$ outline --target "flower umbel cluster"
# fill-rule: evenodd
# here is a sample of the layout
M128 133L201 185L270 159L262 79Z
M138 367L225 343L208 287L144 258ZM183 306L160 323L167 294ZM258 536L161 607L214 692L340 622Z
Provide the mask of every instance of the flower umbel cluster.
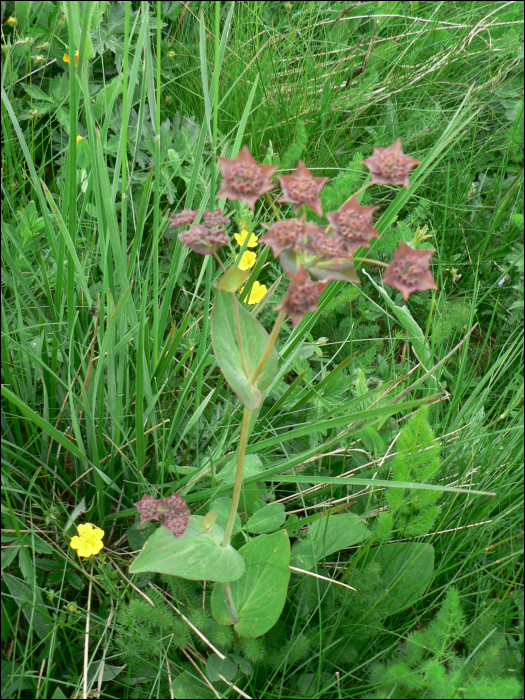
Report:
M141 525L151 520L161 520L162 526L169 530L176 538L181 537L185 532L188 525L190 512L185 501L180 495L175 493L171 496L157 501L145 493L140 501L134 504L140 514L140 521Z
M188 230L179 234L179 240L185 245L190 248L195 252L202 255L210 255L217 252L219 248L229 243L229 239L223 227L230 223L230 219L224 216L221 208L212 211L206 210L203 215L204 223L191 226ZM177 228L188 225L193 223L198 214L198 210L192 210L186 209L170 217L170 228Z
M409 187L409 173L421 161L404 154L399 138L392 145L386 148L375 148L371 157L362 162L372 174L368 184L357 193L350 196L338 210L326 212L327 226L323 227L306 220L307 207L320 217L323 213L319 194L328 181L327 177L314 177L302 160L293 174L277 176L282 190L279 202L292 204L296 218L281 219L268 192L276 186L271 181L278 167L258 164L245 145L235 159L218 157L223 179L218 197L244 202L254 211L257 200L264 194L269 197L278 221L262 225L267 229L259 242L269 247L291 280L289 290L278 310L286 312L295 327L308 312L316 311L319 295L332 279L360 283L354 263L367 260L356 257L356 250L371 248L371 240L381 238L373 223L373 217L379 207L360 205L358 194L374 184ZM382 280L401 292L405 300L415 291L438 289L429 270L433 250L415 250L403 242L399 247ZM204 212L204 224L194 225L198 211L185 210L171 217L171 227L194 224L179 236L181 242L204 256L215 252L229 241L223 227L230 222L219 209ZM246 249L234 264L246 272L255 266L257 258L255 251ZM258 236L244 229L234 237L238 244L252 249L258 246ZM257 304L267 291L266 286L255 281L246 303Z

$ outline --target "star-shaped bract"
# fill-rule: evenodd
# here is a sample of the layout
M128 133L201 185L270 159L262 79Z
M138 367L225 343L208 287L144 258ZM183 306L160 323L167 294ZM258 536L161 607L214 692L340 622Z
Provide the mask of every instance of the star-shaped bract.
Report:
M277 168L277 166L259 165L251 155L247 146L244 146L236 158L232 159L224 157L218 157L219 164L223 178L218 198L224 197L230 200L241 200L254 210L256 202L260 196L274 187L271 180Z
M316 311L319 297L327 285L328 281L314 283L308 279L306 270L301 266L296 274L288 273L291 281L286 295L281 305L276 310L286 312L290 318L294 327L296 327L307 313Z
M324 177L313 177L311 173L301 160L296 170L292 175L286 176L278 176L283 193L278 201L284 202L294 203L294 213L297 214L303 205L310 207L318 216L322 216L322 210L321 201L318 195L330 178Z
M401 140L397 139L392 145L386 148L375 148L371 157L361 162L370 170L372 176L370 184L386 184L401 185L409 190L409 174L411 169L417 165L420 165L420 161L404 154L402 149Z
M387 284L393 287L402 293L403 298L406 302L412 292L429 290L438 288L433 278L429 267L434 250L415 250L409 247L405 242L401 241L400 245L394 254L392 261L385 271L383 278L383 284Z
M371 225L372 218L374 213L379 207L369 206L361 206L356 196L354 196L341 207L339 211L335 211L327 213L327 218L333 230L345 239L346 246L350 254L353 254L358 247L370 248L369 241L373 238L379 238L380 235Z

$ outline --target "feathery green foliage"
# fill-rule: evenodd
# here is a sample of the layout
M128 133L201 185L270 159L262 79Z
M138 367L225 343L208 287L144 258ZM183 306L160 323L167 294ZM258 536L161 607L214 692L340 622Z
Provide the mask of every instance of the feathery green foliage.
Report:
M467 627L458 589L452 588L447 594L442 606L433 621L423 630L411 632L406 641L397 649L389 663L375 664L371 670L371 681L375 691L368 697L393 698L423 697L442 698L520 698L523 690L515 671L507 671L512 659L507 646L507 636L490 616L485 614L472 631L467 635Z

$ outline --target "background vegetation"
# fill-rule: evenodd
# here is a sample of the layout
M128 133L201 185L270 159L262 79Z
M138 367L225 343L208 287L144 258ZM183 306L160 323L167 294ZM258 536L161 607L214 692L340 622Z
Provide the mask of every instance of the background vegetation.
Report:
M2 9L2 697L208 697L520 697L523 666L523 346L523 8L519 2L222 2L220 55L215 55L216 2L5 2ZM294 572L283 617L263 639L240 640L209 617L209 590L198 583L126 572L149 532L139 528L133 503L144 493L166 496L180 489L194 513L205 513L211 501L229 494L226 467L238 440L241 411L214 364L209 337L215 271L211 262L184 250L167 226L166 211L209 206L210 183L217 179L212 133L216 127L219 154L229 155L234 142L246 144L257 159L292 171L301 157L315 174L333 178L322 194L324 211L337 207L366 177L360 161L400 136L405 152L421 160L435 151L432 171L411 197L401 201L393 189L371 190L364 202L381 206L380 238L372 254L388 261L400 241L426 240L436 250L434 272L440 291L411 296L408 314L399 312L400 295L382 294L376 269L357 286L330 284L316 313L295 331L285 323L279 341L281 370L269 391L250 442L245 510L258 501L284 504L288 534L297 538L317 515L335 507L359 514L375 533L369 544L328 554L315 571L353 586L357 592ZM399 540L432 551L433 564L420 575L422 587L406 598L407 579L389 579L388 545ZM492 497L447 492L421 503L420 491L327 484L323 476L405 480L408 468L412 480L494 493ZM267 328L286 286L272 257L260 252L254 276L273 290L269 301L254 310ZM435 396L427 412L352 422L353 412L385 406L405 391L415 399ZM90 521L105 530L103 553L91 561L80 561L68 545L77 523ZM261 204L254 217L236 202L227 204L236 231L252 226L256 233L272 213ZM436 437L441 449L429 462L423 451ZM396 439L412 457L409 466L396 456ZM219 105L211 102L213 81L219 80ZM233 243L227 254L232 262L240 249ZM268 469L283 481L261 477Z

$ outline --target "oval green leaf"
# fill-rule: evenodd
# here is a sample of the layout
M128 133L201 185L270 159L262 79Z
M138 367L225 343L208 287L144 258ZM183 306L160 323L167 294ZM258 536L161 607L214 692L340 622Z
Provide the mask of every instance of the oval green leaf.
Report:
M249 272L241 270L239 267L232 267L227 270L217 282L215 286L218 290L229 292L236 292L244 283L249 276Z
M290 563L294 567L310 570L314 569L318 561L335 552L350 546L366 541L370 536L370 531L366 525L358 516L348 513L322 518L310 525L308 536L293 545Z
M204 580L225 583L237 580L243 575L245 568L243 557L231 546L221 547L224 531L216 522L208 531L202 524L203 517L191 516L186 532L181 538L175 538L172 533L163 527L158 528L146 543L142 551L130 566L129 572L133 574L152 572L177 576L190 580Z
M434 569L434 548L428 544L414 542L410 543L397 543L385 545L379 548L376 561L380 563L383 569L382 579L387 594L388 608L390 614L396 613L413 605L424 595L432 580Z
M290 542L285 530L269 535L261 535L244 545L239 551L245 561L246 569L244 576L230 584L231 592L239 620L233 628L242 637L254 638L263 635L275 625L284 607L290 574L289 566L290 554ZM226 605L222 586L215 586L211 598L212 615L219 624L231 625L233 621Z
M268 533L279 529L284 524L286 517L285 506L281 503L272 503L264 506L253 514L248 521L246 527L249 533L254 534Z
M269 335L258 321L239 304L234 294L218 290L212 314L211 333L215 358L229 386L248 410L255 410L261 405L263 396L262 392L271 384L277 372L278 366L278 357L274 347L269 358L255 385L251 385L249 380L257 367L268 342ZM238 312L241 339L244 352L245 368L241 359L236 322L236 307Z

